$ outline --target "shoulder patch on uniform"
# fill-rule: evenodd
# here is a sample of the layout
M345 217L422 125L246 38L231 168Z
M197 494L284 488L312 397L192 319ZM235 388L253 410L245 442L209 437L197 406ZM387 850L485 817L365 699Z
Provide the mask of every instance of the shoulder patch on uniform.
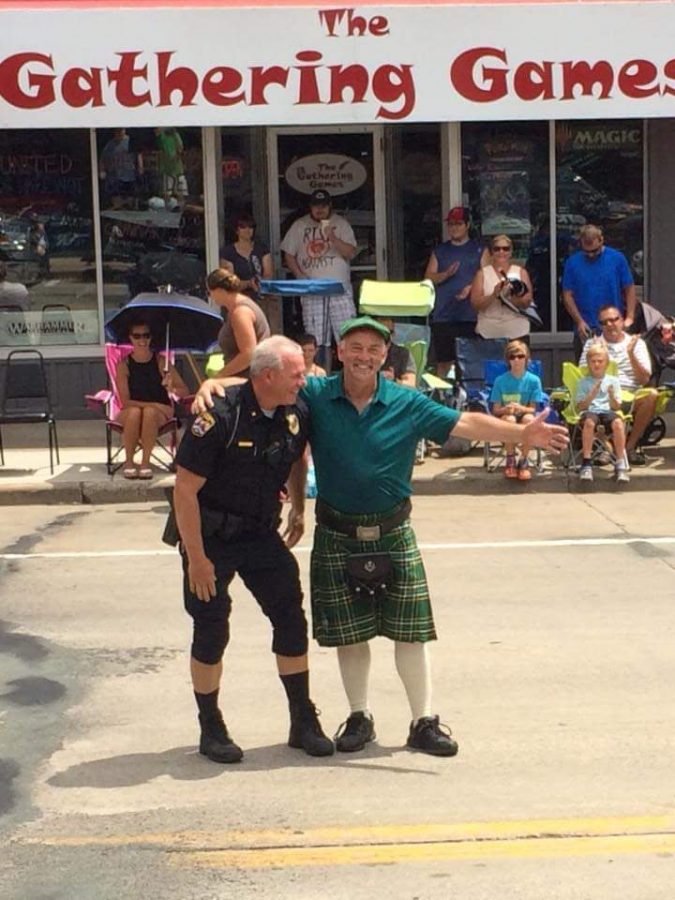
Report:
M191 433L197 437L203 437L215 424L215 417L209 412L204 412L198 416L194 421L191 428Z
M294 436L298 434L300 426L298 416L294 413L290 413L286 415L286 420L289 433Z

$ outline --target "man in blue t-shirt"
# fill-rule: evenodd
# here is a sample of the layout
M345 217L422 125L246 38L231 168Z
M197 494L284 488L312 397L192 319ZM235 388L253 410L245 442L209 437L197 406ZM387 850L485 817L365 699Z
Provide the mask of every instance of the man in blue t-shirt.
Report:
M610 304L620 310L624 315L625 327L629 330L635 318L636 300L634 281L626 258L622 253L605 245L603 231L598 225L584 225L580 232L580 250L568 258L563 271L562 288L563 302L575 325L574 350L576 359L580 356L584 342L591 336L592 331L599 328L598 312L601 307Z
M483 249L480 243L469 238L470 214L467 207L453 207L446 218L449 240L438 245L431 254L424 276L436 285L436 298L431 325L433 349L439 376L445 377L456 358L456 337L475 337L476 313L470 302L470 289L473 278L480 265Z

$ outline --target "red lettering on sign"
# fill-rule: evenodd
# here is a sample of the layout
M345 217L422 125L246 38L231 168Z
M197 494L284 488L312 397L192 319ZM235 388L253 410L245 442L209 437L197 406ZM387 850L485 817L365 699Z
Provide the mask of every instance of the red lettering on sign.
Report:
M7 58L0 65L0 97L13 106L24 109L37 109L45 107L55 102L54 79L54 74L40 74L28 66L35 63L49 68L53 73L53 62L51 56L38 53L21 53ZM21 78L27 73L23 70L27 69L28 83L31 93L26 93L20 86Z

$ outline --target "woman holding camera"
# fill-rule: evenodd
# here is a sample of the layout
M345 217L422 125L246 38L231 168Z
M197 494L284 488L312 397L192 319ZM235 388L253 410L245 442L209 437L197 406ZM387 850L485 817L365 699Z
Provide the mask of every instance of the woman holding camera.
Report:
M486 339L505 338L509 340L519 339L529 343L530 322L526 316L520 314L508 306L514 306L523 310L529 307L533 298L532 285L528 272L522 267L511 263L513 248L512 240L503 233L492 238L490 247L491 261L477 272L473 280L471 290L471 304L477 312L476 334Z

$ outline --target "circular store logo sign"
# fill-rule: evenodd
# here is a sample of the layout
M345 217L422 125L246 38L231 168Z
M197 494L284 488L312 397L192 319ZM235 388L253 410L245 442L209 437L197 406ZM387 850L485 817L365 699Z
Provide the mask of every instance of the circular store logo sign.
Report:
M318 189L325 189L333 196L350 193L363 185L367 178L366 168L359 162L348 156L327 153L310 155L293 161L286 170L285 178L288 185L301 193L308 195Z

